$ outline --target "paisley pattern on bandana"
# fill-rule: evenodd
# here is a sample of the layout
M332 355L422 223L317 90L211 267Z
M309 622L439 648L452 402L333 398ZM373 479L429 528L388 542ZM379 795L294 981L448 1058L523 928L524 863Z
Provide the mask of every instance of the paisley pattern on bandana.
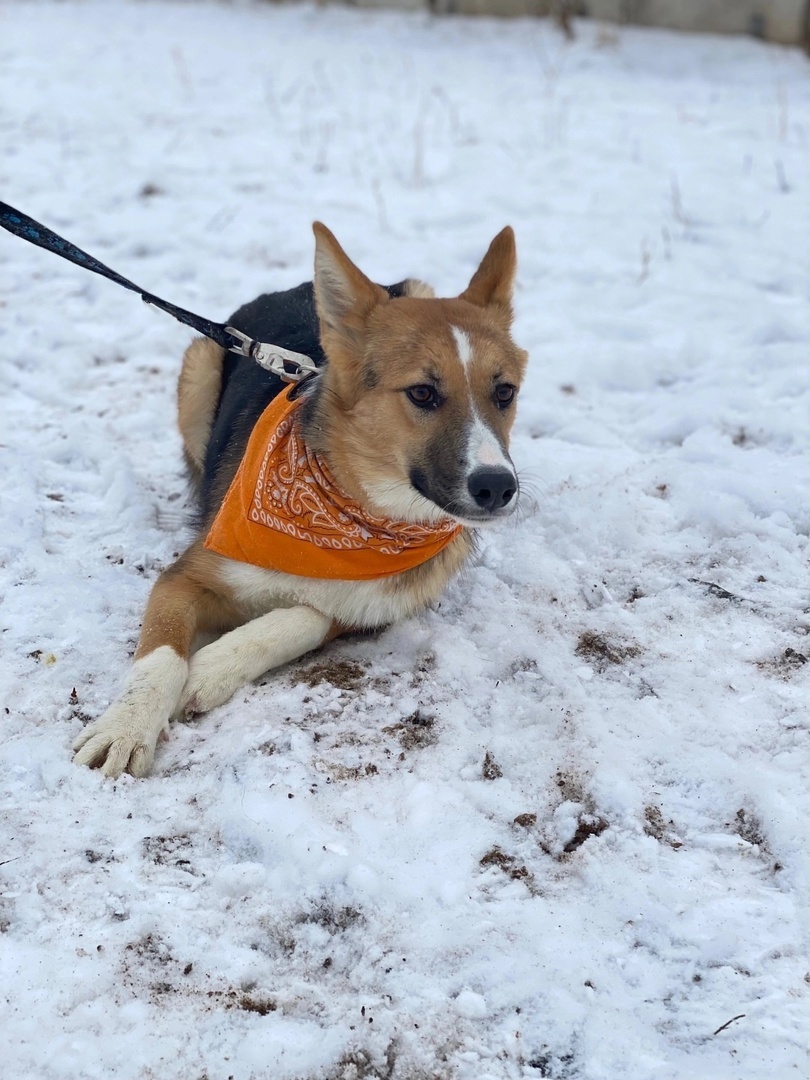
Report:
M260 418L251 435L244 458L206 540L206 547L228 557L300 576L351 579L383 577L409 569L433 557L462 532L463 527L450 518L437 525L396 521L374 516L340 490L326 462L307 448L301 436L297 414L300 401L288 401L288 390L272 401Z

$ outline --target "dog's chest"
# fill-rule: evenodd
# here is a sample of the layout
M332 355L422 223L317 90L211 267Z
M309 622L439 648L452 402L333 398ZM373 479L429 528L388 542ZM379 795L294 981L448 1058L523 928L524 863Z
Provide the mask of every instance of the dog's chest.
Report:
M400 575L381 579L344 581L299 577L224 558L219 559L219 575L221 583L247 617L254 618L280 607L307 605L328 616L341 626L370 629L381 627L408 617L418 610L438 599L448 582L460 569L472 549L466 531L427 564Z

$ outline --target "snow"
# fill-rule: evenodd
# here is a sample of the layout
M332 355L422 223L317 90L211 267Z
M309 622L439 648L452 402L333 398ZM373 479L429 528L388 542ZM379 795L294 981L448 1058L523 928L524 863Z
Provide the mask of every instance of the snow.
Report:
M258 293L311 277L312 219L323 218L363 269L384 283L417 273L448 296L463 289L490 239L507 221L516 227L520 259L515 337L532 355L511 447L525 487L520 521L484 535L480 556L435 609L373 637L353 637L268 677L194 724L176 725L148 780L109 782L70 763L70 740L113 699L124 678L150 583L186 541L187 498L174 419L174 382L188 332L119 288L4 234L0 235L3 383L2 845L0 852L3 1078L382 1080L755 1080L810 1075L810 756L808 602L809 79L802 54L748 40L622 29L582 21L571 44L548 23L246 4L65 2L0 6L0 180L4 197L159 295L218 319Z

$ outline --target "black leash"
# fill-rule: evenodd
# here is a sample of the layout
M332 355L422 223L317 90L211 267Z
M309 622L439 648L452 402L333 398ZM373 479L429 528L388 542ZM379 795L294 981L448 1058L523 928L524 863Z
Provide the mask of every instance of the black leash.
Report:
M12 234L110 280L129 290L137 293L145 303L161 310L212 340L225 349L251 358L286 381L297 382L318 370L311 358L271 344L259 342L233 327L211 321L149 293L29 216L0 201L0 225Z

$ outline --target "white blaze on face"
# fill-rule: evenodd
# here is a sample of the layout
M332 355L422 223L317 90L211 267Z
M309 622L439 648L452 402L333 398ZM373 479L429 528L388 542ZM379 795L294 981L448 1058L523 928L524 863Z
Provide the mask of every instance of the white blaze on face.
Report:
M469 448L468 459L472 468L483 467L503 467L511 470L511 464L490 429L476 414L470 428Z
M491 429L482 419L470 393L472 420L469 428L467 450L467 476L479 468L505 468L514 475L512 463L505 454ZM451 330L457 347L458 357L470 385L469 371L473 360L473 346L469 333L451 324Z
M455 326L451 326L452 333L456 344L459 359L463 368L469 380L469 367L472 361L473 352L472 345L469 335L461 329Z

